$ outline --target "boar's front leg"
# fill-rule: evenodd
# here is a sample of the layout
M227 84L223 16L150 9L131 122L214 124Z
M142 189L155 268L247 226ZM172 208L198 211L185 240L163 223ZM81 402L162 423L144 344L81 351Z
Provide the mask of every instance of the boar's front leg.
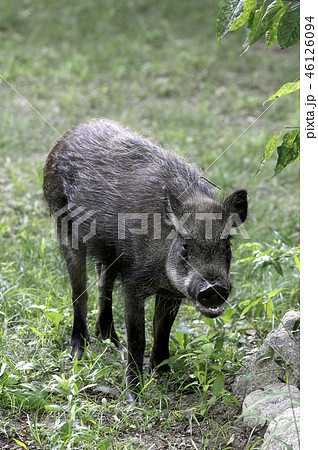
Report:
M72 290L73 314L74 314L72 336L71 335L72 357L75 357L76 353L79 360L81 359L85 346L85 344L89 342L89 335L86 322L87 310L87 302L88 296L86 288L86 253L82 250L77 250L65 247L63 249Z
M157 295L156 297L154 318L153 323L154 343L150 359L150 367L153 369L166 359L169 359L169 342L170 332L181 303L181 299L174 299L161 297ZM165 364L158 368L158 372L166 372L170 370L169 365Z
M127 334L128 348L128 362L126 376L127 393L126 397L126 401L130 403L134 402L140 393L142 382L143 363L145 346L145 325L144 302L144 298L137 296L135 292L128 292L124 289L125 303L125 321Z
M117 273L111 268L107 270L107 266L100 263L96 265L99 278L98 283L98 294L99 310L96 322L95 331L95 335L97 336L101 335L102 339L110 338L113 343L119 348L121 347L119 341L119 339L115 330L114 326L112 310L112 294L114 283Z

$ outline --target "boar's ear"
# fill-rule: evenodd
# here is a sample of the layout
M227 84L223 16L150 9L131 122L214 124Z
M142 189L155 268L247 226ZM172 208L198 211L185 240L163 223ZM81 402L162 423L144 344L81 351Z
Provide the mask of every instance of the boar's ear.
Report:
M237 227L246 220L248 208L247 191L244 189L238 189L233 192L223 203L224 208L227 214L231 215L232 214L237 214L240 220L238 222L234 220L232 226Z

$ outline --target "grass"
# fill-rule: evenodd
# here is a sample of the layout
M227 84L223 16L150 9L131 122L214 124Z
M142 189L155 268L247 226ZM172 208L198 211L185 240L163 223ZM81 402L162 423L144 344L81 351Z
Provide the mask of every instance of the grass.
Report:
M0 73L17 91L1 79L2 117L0 125L0 201L1 263L0 286L1 322L0 441L21 448L151 448L155 446L206 448L224 448L234 435L235 449L254 444L234 420L236 404L229 391L231 377L239 368L243 357L276 325L287 310L298 306L298 271L294 256L297 252L299 229L298 198L298 166L289 166L278 178L272 178L274 163L269 163L260 176L254 177L267 140L285 126L298 125L298 99L292 95L276 102L251 126L264 110L261 103L286 82L298 76L298 54L295 48L282 52L274 48L266 54L262 44L252 47L242 58L239 32L231 34L217 48L215 33L215 20L218 4L206 0L174 2L152 0L76 2L3 0L0 18L2 53ZM234 248L232 307L218 320L206 321L187 303L181 307L170 344L173 373L159 384L146 374L145 398L142 404L126 407L121 395L125 366L123 354L112 351L109 344L94 340L83 361L73 363L68 359L72 317L69 285L58 247L51 234L52 224L42 203L41 172L46 155L59 135L78 122L102 115L123 123L183 155L208 171L204 174L221 188L224 195L239 186L245 186L250 194L249 242L237 237ZM124 342L125 338L120 288L114 305L116 325ZM147 357L151 348L153 302L149 301L146 309ZM89 291L90 299L88 321L92 331L97 309L96 288L94 284ZM253 328L260 334L252 339L247 331ZM35 112L21 96L25 97L39 113ZM89 281L96 278L92 267Z

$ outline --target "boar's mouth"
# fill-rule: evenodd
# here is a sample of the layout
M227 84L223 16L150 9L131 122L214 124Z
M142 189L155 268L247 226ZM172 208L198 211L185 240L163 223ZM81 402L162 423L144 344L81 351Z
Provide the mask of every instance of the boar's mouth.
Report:
M223 313L227 306L226 300L229 295L229 290L223 286L217 285L211 285L206 289L201 290L197 296L196 302L196 306L199 311L205 316L212 318L216 317Z

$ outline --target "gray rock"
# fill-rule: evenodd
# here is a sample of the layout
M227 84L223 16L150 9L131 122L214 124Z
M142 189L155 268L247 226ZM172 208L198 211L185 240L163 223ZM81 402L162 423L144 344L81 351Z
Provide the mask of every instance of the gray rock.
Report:
M260 348L249 359L245 361L243 374L237 376L234 382L232 390L233 394L241 401L251 392L269 385L277 383L281 381L286 381L286 371L288 374L288 384L297 386L299 380L300 362L299 335L299 331L293 332L294 323L299 317L299 312L293 311L289 311L284 316L278 328L268 334Z
M295 406L295 401L299 401L300 397L300 392L298 388L294 386L289 386L282 382L270 385L252 392L247 395L242 406L242 415L247 415L253 414L261 416L256 418L244 417L243 419L246 425L251 428L257 426L261 427L265 426L268 421L265 417L274 419L274 418L292 406L292 401ZM279 396L275 396L266 400L264 399L271 394L280 394ZM259 402L255 406L255 402Z
M297 407L293 409L297 421L294 420L292 407L288 409L283 413L275 418L275 421L271 422L268 427L264 437L264 442L262 448L269 450L286 450L287 448L283 441L288 445L294 450L299 450L300 417L300 409L301 408ZM274 439L276 438L280 440Z

